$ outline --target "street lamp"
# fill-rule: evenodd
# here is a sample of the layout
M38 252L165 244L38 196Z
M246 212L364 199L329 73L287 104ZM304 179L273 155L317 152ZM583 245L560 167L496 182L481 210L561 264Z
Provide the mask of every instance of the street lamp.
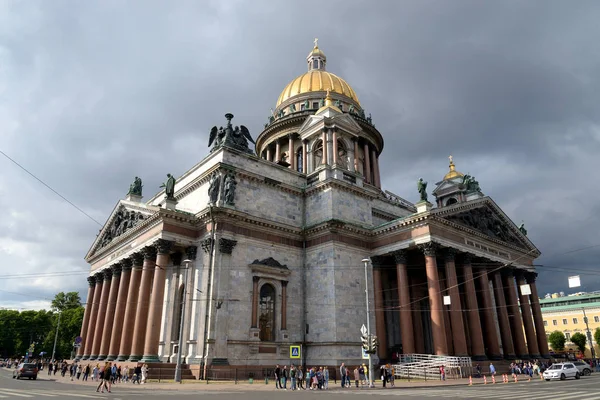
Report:
M58 333L60 324L61 314L62 316L62 311L63 310L59 311L58 319L55 336L52 354L51 359L51 361L54 360L56 347L57 343Z
M370 341L370 314L369 309L368 276L368 265L370 261L369 257L362 260L364 264L365 278L365 287L366 303L367 325L367 335ZM372 359L370 351L368 354L368 377L369 387L374 387L373 381L372 379L373 375L372 366Z
M181 375L182 353L183 336L184 324L185 311L186 301L187 281L189 265L193 260L187 259L183 261L185 263L185 267L184 282L181 301L182 303L179 329L178 348L176 365L175 374L175 382L181 383Z
M585 307L581 307L584 317L584 321L586 325L587 338L589 342L592 359L596 360L594 345L592 339L592 335L589 327L588 320L585 310ZM580 287L581 283L580 277L578 276L572 276L568 277L569 288Z

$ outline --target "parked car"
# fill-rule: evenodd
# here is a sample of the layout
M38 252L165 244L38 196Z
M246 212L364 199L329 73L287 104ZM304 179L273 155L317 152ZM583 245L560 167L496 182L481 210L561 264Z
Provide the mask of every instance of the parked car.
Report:
M586 362L582 360L578 360L573 362L573 363L576 367L580 373L580 374L584 376L588 376L591 375L592 371L592 367Z
M581 375L579 371L576 366L572 363L558 363L550 366L547 370L543 372L543 378L547 381L554 379L564 380L567 378L571 378L580 379Z
M25 377L36 380L37 379L38 371L37 365L33 363L20 363L17 367L13 372L13 379L19 379Z

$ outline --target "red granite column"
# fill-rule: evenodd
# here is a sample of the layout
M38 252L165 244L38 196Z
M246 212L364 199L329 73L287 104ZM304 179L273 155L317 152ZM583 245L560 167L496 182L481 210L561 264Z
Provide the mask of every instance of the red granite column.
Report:
M119 356L117 357L117 361L124 361L130 358L134 333L135 318L138 304L139 292L142 274L143 254L141 253L135 253L131 255L132 264L132 268L130 280L126 298L125 311L121 339L119 347Z
M102 338L100 349L100 353L98 357L99 360L103 360L107 358L111 339L113 332L113 327L117 296L120 284L121 265L118 263L111 267L112 277L110 290L108 298Z
M87 334L90 322L90 316L92 312L92 307L95 288L96 281L93 276L89 276L87 279L89 285L85 308L83 321L80 336L82 340L81 346L79 347L77 355L77 359L82 359L84 356L86 360L89 356L89 352L86 356L85 354L85 349Z
M374 179L373 178L373 183L376 187L380 188L379 175L378 166L377 153L375 149L374 148L371 152L371 160Z
M498 316L498 320L499 324L503 347L504 358L512 360L516 358L515 350L512 338L510 325L503 287L501 276L500 272L494 272L493 275L494 291Z
M323 128L322 135L322 154L323 152L322 159L322 164L324 165L328 165L328 158L327 139L327 133L326 135L327 130Z
M412 299L417 300L415 303L411 304L412 312L413 327L414 349L417 354L425 354L425 340L423 323L422 319L423 311L421 307L421 301L418 300L427 297L424 288L425 282L411 278L412 285L410 289ZM404 353L408 354L405 350Z
M450 309L450 318L452 330L452 338L454 349L454 355L462 357L468 355L466 339L464 332L464 325L462 315L462 311L460 295L456 271L455 260L456 251L453 249L447 249L445 255L445 267L448 292L451 300Z
M538 273L528 273L526 277L531 289L531 293L530 299L535 327L540 353L543 358L550 358L548 343L544 326L542 313L535 281Z
M437 355L447 355L448 351L444 321L443 306L442 295L440 289L439 277L437 268L436 253L436 245L433 241L425 244L419 245L425 256L425 266L427 278L431 317L432 330L434 353Z
M366 183L372 183L371 174L370 158L369 149L369 144L365 142L363 150L364 154L365 166L364 174L364 178Z
M281 330L287 330L287 289L288 281L283 281L281 282L282 288L282 292L281 313Z
M174 242L162 239L158 239L156 245L158 252L154 274L152 293L150 303L148 324L146 332L143 361L146 362L156 362L160 361L158 354L162 316L164 305L164 294L166 275L166 269L170 260L169 254Z
M337 133L336 129L333 129L332 136L332 162L333 166L338 164L338 159L339 155L338 152Z
M359 173L359 166L358 162L359 158L359 151L358 140L355 138L353 138L354 148L354 161L353 159L354 167L354 171L357 173Z
M465 288L465 297L467 301L468 313L468 323L471 341L471 357L475 360L482 360L486 359L485 348L482 331L477 298L478 297L475 288L470 256L466 253L463 257L463 269Z
M259 301L258 283L260 279L261 278L257 276L253 276L253 280L252 303L252 309L251 324L251 328L257 328L258 326L258 299Z
M293 134L289 134L288 139L288 149L290 169L294 172L296 170L295 166L296 162L296 156L294 150L294 143Z
M152 280L156 263L156 248L153 246L145 246L142 251L144 256L144 260L142 270L138 298L138 302L135 319L130 357L129 358L130 361L139 361L143 356L146 333L146 329L148 324L149 304L152 285Z
M279 163L277 162L281 161L281 147L279 139L276 139L275 141L276 145L275 158L274 162Z
M94 335L94 337L90 359L97 359L99 354L101 344L103 335L104 323L105 319L108 300L108 296L110 291L112 275L112 272L110 268L103 269L104 284L103 284L98 313Z
M505 291L505 299L507 303L507 307L509 319L511 326L511 330L513 337L513 341L517 358L526 359L529 357L523 331L523 323L518 304L516 286L514 276L512 270L508 269L502 269L501 273L503 280Z
M387 358L387 339L386 334L384 314L383 291L381 273L382 273L380 265L375 265L377 261L375 257L372 258L373 264L373 280L374 300L376 331L376 335L379 341L379 345L377 354L380 360L383 360Z
M95 330L97 319L100 300L103 284L103 274L101 273L97 273L93 276L96 282L93 300L88 300L88 307L91 306L91 312L89 325L87 333L84 339L84 359L89 359L92 351Z
M528 350L530 358L540 358L537 338L534 327L532 314L529 299L530 295L524 295L521 290L521 286L527 284L523 271L518 271L517 276L519 299L525 332Z
M481 294L483 310L482 311L485 328L484 342L486 343L488 351L488 358L495 360L501 359L502 357L500 350L499 340L496 327L493 311L493 306L489 284L489 277L486 269L478 269L475 273L477 274L481 288Z
M303 139L302 144L302 169L301 173L308 174L309 169L308 168L307 160L308 160L307 154L308 148L308 141Z
M407 255L405 250L394 251L393 255L395 260L398 285L399 309L400 324L402 347L402 352L405 354L413 354L416 352L415 347L415 339L413 333L413 321L410 290L408 278L406 257Z
M271 153L270 146L268 146L266 150L266 160L268 161L272 161L271 158Z
M131 271L132 263L131 259L128 258L121 261L120 263L122 270L118 293L116 301L115 313L113 321L112 332L107 359L108 361L116 360L119 354L120 343L122 335L123 325L127 301L127 297L131 275Z

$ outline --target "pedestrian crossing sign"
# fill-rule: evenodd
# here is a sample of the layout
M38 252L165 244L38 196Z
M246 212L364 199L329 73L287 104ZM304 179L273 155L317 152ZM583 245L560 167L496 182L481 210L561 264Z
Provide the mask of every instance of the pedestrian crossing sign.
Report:
M362 350L362 359L369 359L369 355L363 347Z
M293 359L297 359L301 358L301 347L298 345L291 345L290 348L290 358Z

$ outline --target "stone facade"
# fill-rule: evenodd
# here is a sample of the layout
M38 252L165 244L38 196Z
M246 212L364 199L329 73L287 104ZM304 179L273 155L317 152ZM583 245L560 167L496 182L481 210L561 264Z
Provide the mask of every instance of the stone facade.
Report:
M521 314L505 318L506 307L518 307L515 278L533 272L532 262L540 252L495 204L460 173L445 177L434 191L438 206L411 203L381 188L378 158L383 148L383 138L354 99L347 100L356 111L335 107L327 90L301 94L317 101L326 96L319 110L277 113L257 139L256 154L227 146L217 147L176 181L174 200L167 199L162 191L143 203L139 197L120 201L85 258L91 264L90 290L82 334L85 339L78 358L157 360L172 363L180 350L187 364L263 366L289 362L289 345L302 344L302 362L313 366L361 363L360 326L367 321L364 285L368 285L371 329L380 337L379 360L394 360L399 352L469 355L482 358L515 357L513 353L493 349L510 349L511 334L500 337L496 332L509 330L518 342ZM526 328L530 349L520 348L519 357L547 355L547 344L530 345L543 328L528 321ZM117 265L131 265L119 280L108 280L105 272ZM293 164L276 157L291 145L297 152ZM441 297L450 291L456 303L451 310L440 308ZM493 309L481 319L467 310L490 304ZM105 304L113 297L128 307L117 313ZM485 337L470 337L468 348L464 348L464 332L485 332ZM224 180L234 177L237 184L234 192L227 192ZM124 231L120 220L134 216L136 223ZM538 322L537 307L522 312ZM211 201L210 186L218 177L220 182ZM118 335L109 331L113 321L122 328ZM456 253L456 265L444 255ZM366 276L363 260L371 257ZM147 325L138 319L149 318ZM128 287L110 287L121 283Z

